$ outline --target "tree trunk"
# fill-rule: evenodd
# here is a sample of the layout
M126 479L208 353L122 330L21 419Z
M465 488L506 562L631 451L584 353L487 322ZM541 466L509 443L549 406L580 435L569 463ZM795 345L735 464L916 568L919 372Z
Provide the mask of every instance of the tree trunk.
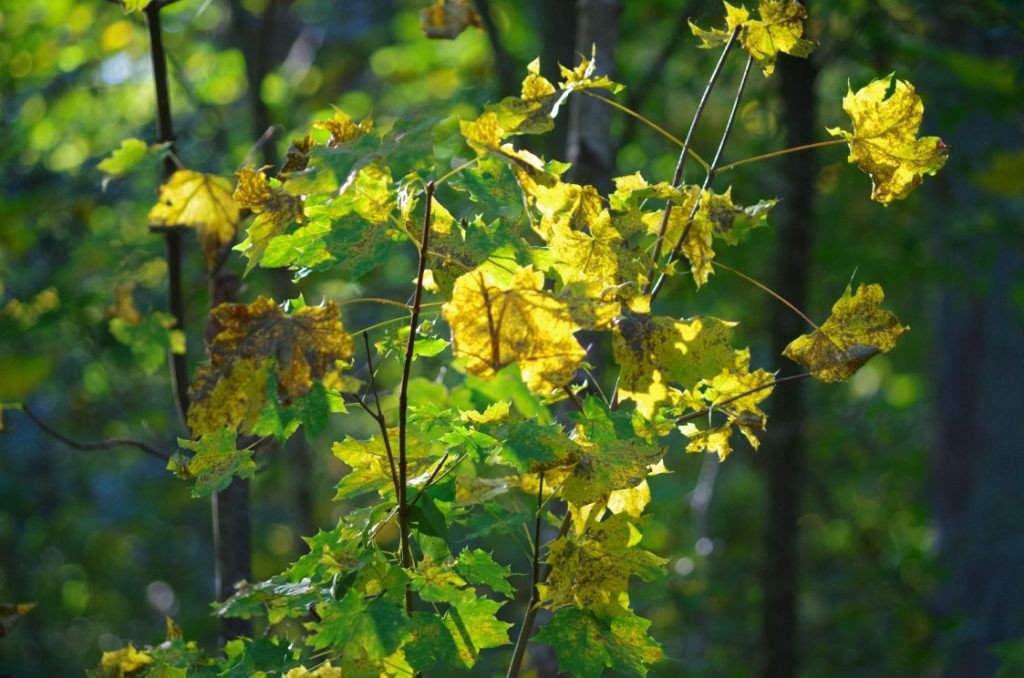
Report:
M787 678L796 675L798 670L799 626L797 611L798 572L798 520L805 453L804 433L806 409L802 384L794 383L776 388L771 400L771 418L763 450L767 476L767 520L764 536L765 559L762 574L762 675L766 678ZM806 307L814 213L812 195L816 166L813 153L786 155L782 160L784 198L775 222L778 233L775 270L775 290L799 308ZM817 68L810 60L781 57L778 65L787 147L815 142L817 133L815 83ZM806 329L798 316L785 310L775 313L771 324L772 344L775 355L780 355L787 344Z
M612 176L615 163L613 142L611 138L610 127L613 110L608 105L586 96L575 96L570 103L570 119L567 144L567 160L573 164L571 176L574 181L595 186L604 194L612 189ZM621 0L577 0L576 37L576 51L588 59L596 45L598 73L613 75L615 54L618 37Z

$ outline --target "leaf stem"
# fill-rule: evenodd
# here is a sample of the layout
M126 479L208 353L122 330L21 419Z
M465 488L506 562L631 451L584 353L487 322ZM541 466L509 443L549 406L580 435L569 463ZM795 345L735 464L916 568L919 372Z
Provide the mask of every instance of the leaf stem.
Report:
M740 166L780 156L802 151L848 143L845 139L838 138L829 140L796 146L759 155L740 160L723 166L718 169L719 173L731 170Z
M120 447L132 447L140 450L149 455L167 462L172 456L141 441L131 439L107 439L91 442L83 442L77 441L61 433L50 426L37 415L26 403L22 403L19 409L42 431L47 434L74 449L82 451L91 451L109 449Z
M398 511L401 546L401 565L407 568L412 566L412 557L410 544L407 493L407 482L408 460L407 456L408 400L409 385L422 300L424 280L429 248L429 241L431 230L431 215L435 183L433 180L427 182L425 189L426 196L422 236L419 249L417 278L410 318L410 328L403 367L403 374L399 394L399 448L398 473L399 477L398 498ZM412 593L407 587L406 594L406 612L411 613L413 608Z
M162 38L160 11L164 3L151 2L144 10L150 41L150 51L154 81L156 102L157 142L167 144L170 152L163 158L162 175L165 181L176 171L173 124L167 72L167 60ZM176 322L176 328L185 333L185 309L182 285L182 235L179 229L173 228L164 232L168 270L168 307ZM178 353L170 352L172 388L180 420L187 426L187 415L189 404L186 352Z
M397 496L399 492L399 479L384 415L381 408L378 389L376 384L374 367L372 361L372 352L367 332L362 332L366 354L370 383L374 398L376 409L376 414L370 413L377 422L380 429L388 460L393 484Z
M694 114L673 175L672 185L677 188L682 182L684 168L693 139L701 118L729 54L733 47L741 27L737 26L732 32L708 81ZM650 267L648 271L648 279L653 281L653 274L655 266L661 255L664 240L673 207L673 203L669 199L666 203L661 220ZM709 175L713 174L713 170L705 164L705 169Z
M691 148L685 148L685 142L674 135L648 118L630 108L611 99L587 90L577 90L584 94L599 100L618 110L631 116L648 126L668 140L677 146L686 149L682 152L692 157L706 169L709 167L708 163L695 151Z
M473 165L479 162L480 157L476 157L459 165L435 181L434 182L435 186L443 184L449 179L459 173Z
M818 325L792 303L762 283L751 277L735 269L720 262L713 262L713 266L722 268L733 273L739 277L754 285L779 301L816 329L820 329Z
M385 298L371 297L361 297L344 300L336 303L339 308L349 305L361 303L375 303L394 306L408 310L411 308L408 304Z
M729 136L733 126L753 62L753 56L748 56L734 100L714 158L706 176L700 192L695 199L694 204L682 233L666 260L666 267L679 258L682 248L691 229L705 191L709 189L717 173L717 169ZM662 273L651 291L651 297L652 303L658 294L666 278L666 274Z

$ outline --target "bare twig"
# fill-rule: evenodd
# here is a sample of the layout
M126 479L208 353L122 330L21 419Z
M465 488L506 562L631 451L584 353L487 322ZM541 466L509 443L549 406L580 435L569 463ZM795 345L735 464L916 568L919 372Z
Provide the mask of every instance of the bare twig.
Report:
M375 379L375 372L372 360L372 353L367 332L362 333L365 346L370 383L376 407L376 414L370 414L376 420L381 431L383 441L389 464L393 484L397 496L399 492L399 479L385 419L380 405L379 394ZM369 412L368 408L364 404L364 408Z
M116 438L90 442L83 442L77 441L61 433L47 424L26 404L22 404L21 410L40 430L54 438L75 449L83 451L92 451L117 448L118 447L133 447L149 455L167 462L172 456L167 453L138 440Z
M720 408L742 398L765 389L771 388L775 386L786 382L804 379L812 375L809 373L802 373L779 378L771 382L758 386L726 399L721 402L709 407L680 416L675 420L677 424L700 418L708 415L712 410Z

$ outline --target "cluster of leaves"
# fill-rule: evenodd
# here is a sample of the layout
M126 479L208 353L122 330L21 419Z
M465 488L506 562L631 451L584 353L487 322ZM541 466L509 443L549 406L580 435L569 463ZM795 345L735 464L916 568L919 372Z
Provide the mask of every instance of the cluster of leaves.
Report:
M776 384L775 374L751 366L750 350L730 344L733 322L707 316L681 318L651 313L657 277L690 275L697 287L709 283L717 248L739 244L751 229L765 225L775 199L736 205L730 190L649 181L638 173L616 178L611 194L564 179L568 166L516 147L515 136L546 133L569 95L622 88L598 73L593 55L551 82L531 63L519 97L508 97L455 127L427 119L376 127L370 118L355 122L340 110L294 143L281 170L246 167L234 181L182 168L165 183L149 218L155 227L197 229L204 259L212 272L222 264L246 210L253 216L237 249L252 267L289 268L298 278L320 270L353 281L380 266L403 244L418 249L422 263L407 333L377 342L384 359L410 360L448 350L434 322L416 323L424 292L434 293L450 331L451 369L442 379L410 378L407 363L396 409L382 409L372 364L367 381L350 376L354 345L334 303L308 307L301 298L282 306L267 298L215 307L207 329L210 360L193 375L188 422L193 435L168 465L202 495L254 474L253 446L259 438L288 439L301 425L311 437L322 431L328 415L359 404L380 424L380 436L335 442L333 453L352 470L337 483L337 500L377 496L366 508L349 512L334 528L306 539L311 551L271 580L239 584L238 593L215 610L220 617L263 618L271 631L261 638L232 640L220 657L205 656L169 621L167 642L144 651L131 647L105 654L95 675L219 675L270 670L285 675L415 675L439 667L469 671L483 651L510 643L509 626L496 615L515 592L509 570L476 544L483 537L518 536L525 521L536 525L526 550L534 562L531 605L554 613L534 640L554 646L561 670L596 677L607 667L643 675L662 651L630 604L629 580L660 577L666 560L640 547L650 475L664 471L665 437L678 429L688 440L687 451L729 456L736 432L756 447L767 420L760 406ZM915 139L922 108L911 86L889 77L846 97L854 131L833 130L851 144L850 160L872 174L875 200L888 204L942 165L946 150L936 138ZM791 344L784 353L824 381L846 380L872 356L891 349L904 326L881 306L882 288L868 284L841 297L828 320ZM768 76L778 51L805 57L814 45L802 36L803 7L792 1L761 1L757 21L745 9L728 6L725 30L695 31L708 47L737 38ZM607 397L591 372L581 330L610 340L619 374L615 391ZM170 349L177 340L159 315L147 324L130 303L130 289L116 312L117 335L134 347L147 326ZM439 1L423 13L427 31L454 33L478 21L466 3ZM106 167L115 172L160 149L127 142ZM449 170L437 167L435 145L462 148ZM543 522L561 526L553 542L539 544ZM388 534L394 521L402 527L397 549ZM297 641L282 630L298 625L306 632Z

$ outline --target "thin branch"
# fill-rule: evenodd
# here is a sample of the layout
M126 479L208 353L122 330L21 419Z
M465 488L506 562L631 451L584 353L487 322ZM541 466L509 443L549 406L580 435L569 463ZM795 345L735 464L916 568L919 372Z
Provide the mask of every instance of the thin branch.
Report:
M753 388L726 399L709 407L680 416L675 420L677 424L700 418L708 415L712 410L723 407L742 398L765 389L770 388L783 383L791 381L800 380L812 376L810 373L802 373L779 378L773 381Z
M409 503L410 506L415 505L430 485L433 484L438 477L439 472L449 458L449 453L447 450L445 453L436 465L422 487L418 489L417 493ZM455 465L465 456L458 458Z
M163 159L162 174L165 181L176 172L173 122L171 114L171 104L167 73L167 61L162 38L160 11L165 3L153 2L144 9L150 41L150 50L156 98L157 142L167 144L170 151ZM182 234L180 229L173 228L164 232L168 270L168 307L175 320L177 329L185 333L185 308L182 284ZM172 387L180 420L187 426L187 413L189 408L188 381L188 372L185 353L172 353L170 357Z
M443 184L449 179L454 176L473 165L478 163L480 159L478 156L465 162L451 170L440 178L434 181L435 186Z
M431 229L431 215L435 183L429 180L425 187L426 196L422 235L419 251L416 287L412 305L408 338L403 367L403 372L399 395L399 465L398 511L401 545L401 556L402 566L407 568L412 566L412 557L409 539L409 530L407 492L407 480L408 462L407 455L408 399L409 385L422 300ZM406 611L412 613L412 590L406 589Z
M379 394L375 379L375 372L372 360L372 353L367 332L362 333L367 359L367 364L371 388L374 397L376 408L376 415L373 417L377 422L380 429L388 460L392 479L395 490L397 496L399 492L399 479L393 454L390 439L385 420L380 403Z
M540 606L539 599L534 604L534 597L532 594L530 604L525 615L517 638L509 668L506 678L517 678L519 674L529 641L529 637L532 632ZM547 580L553 568L550 562L544 565L535 581L534 591L537 592L537 586ZM571 513L567 512L562 522L556 539L564 537L568 532L572 522Z
M362 303L374 303L394 306L409 310L410 310L410 306L404 303L385 298L371 297L360 297L337 302L336 305L340 308L348 305Z
M776 299L802 318L806 322L816 329L820 329L818 325L797 307L782 296L755 279L735 269L720 262L713 262L713 267L720 268L729 271L741 278L754 285L763 291Z
M674 172L672 184L675 188L681 184L688 151L691 147L694 136L712 91L718 80L728 56L734 45L742 26L737 26L731 34L710 77L693 117ZM666 204L661 220L650 267L648 271L648 280L653 280L654 268L661 255L664 240L673 207L673 203L669 200ZM707 171L709 176L714 174L714 170L708 166Z
M563 386L563 390L567 395L577 409L582 412L584 408L583 404L578 397L572 390L568 385Z
M709 189L716 175L718 166L734 123L753 62L753 57L749 56L746 62L740 82L738 86L731 110L721 137L716 153L701 189L695 200L683 231L666 261L666 267L678 259L689 232L692 227L696 214L701 204L704 192ZM666 274L662 273L651 291L651 297L652 303L658 294L666 278Z
M749 164L763 160L798 152L847 143L846 139L839 138L830 140L801 145L759 155L748 158L731 163L718 168L719 173L727 171L743 165Z
M171 455L140 441L132 439L107 439L91 442L83 442L77 441L63 434L51 427L37 415L31 409L27 404L22 404L21 410L40 430L54 438L75 449L83 451L91 451L109 449L120 447L132 447L140 450L149 455L167 462L171 459Z

